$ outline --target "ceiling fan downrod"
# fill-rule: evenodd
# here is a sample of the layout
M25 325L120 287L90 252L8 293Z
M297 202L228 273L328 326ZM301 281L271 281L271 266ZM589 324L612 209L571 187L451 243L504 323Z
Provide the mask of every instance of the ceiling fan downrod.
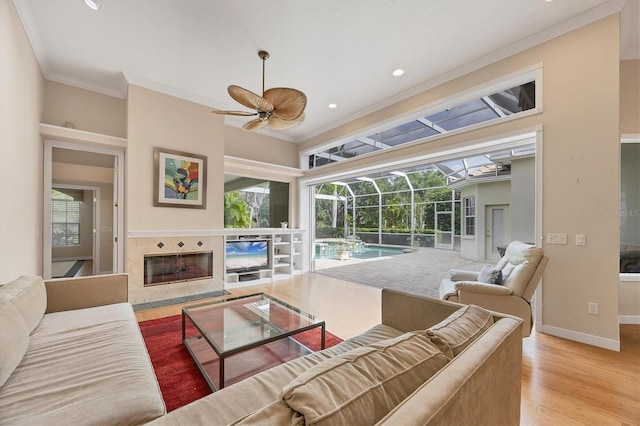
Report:
M258 52L258 56L262 59L263 63L262 84L262 95L264 98L265 88L265 65L266 61L269 57L269 53L266 51L262 50Z

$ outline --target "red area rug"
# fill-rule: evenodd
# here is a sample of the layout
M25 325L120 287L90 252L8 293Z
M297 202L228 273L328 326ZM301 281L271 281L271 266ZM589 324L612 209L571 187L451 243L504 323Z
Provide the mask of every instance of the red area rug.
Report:
M151 361L153 365L168 412L208 395L211 391L181 339L181 315L140 322L139 324ZM295 335L296 340L315 351L320 350L320 327ZM327 331L325 337L325 347L328 348L342 342L340 338Z

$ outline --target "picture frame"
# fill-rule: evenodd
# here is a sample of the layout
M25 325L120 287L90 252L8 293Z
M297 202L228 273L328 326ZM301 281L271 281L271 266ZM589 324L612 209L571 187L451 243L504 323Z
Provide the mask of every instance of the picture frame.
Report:
M154 152L154 206L165 207L174 207L206 209L206 179L207 157L195 154L155 147Z

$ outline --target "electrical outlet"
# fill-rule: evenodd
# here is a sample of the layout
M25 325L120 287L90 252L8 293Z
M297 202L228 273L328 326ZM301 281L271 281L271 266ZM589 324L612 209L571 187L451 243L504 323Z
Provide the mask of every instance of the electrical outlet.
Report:
M598 315L599 313L599 308L598 303L589 302L588 305L588 313L594 315Z
M559 244L566 245L567 243L567 234L557 233L550 233L548 234L547 235L547 243L550 244Z

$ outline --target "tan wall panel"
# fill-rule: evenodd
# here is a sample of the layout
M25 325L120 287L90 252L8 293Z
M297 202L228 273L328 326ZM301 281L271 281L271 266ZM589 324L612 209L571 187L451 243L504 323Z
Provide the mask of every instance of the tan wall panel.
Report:
M566 330L601 338L606 346L614 346L618 339L618 258L619 230L616 212L619 208L619 77L619 15L613 15L440 86L302 143L302 150L330 141L436 101L539 63L543 64L543 113L516 120L371 157L356 160L309 171L306 177L318 177L330 171L336 172L401 160L470 144L493 136L528 130L543 125L543 232L568 233L569 245L543 245L551 260L544 276L543 324L553 331ZM587 302L600 303L600 314L596 316L587 314ZM587 246L579 247L574 245L576 233L587 234Z
M224 125L221 118L211 114L210 108L135 86L130 86L128 101L127 197L127 224L129 231L180 229L185 230L223 228L223 209L222 205L224 184L224 146L220 141L224 140ZM207 209L200 209L165 207L153 207L154 164L153 157L154 147L158 147L206 156L208 164L205 184Z
M626 134L640 134L640 60L625 60L620 62L620 113L621 133Z
M225 126L224 139L225 155L248 159L262 162L298 168L299 167L298 152L298 148L297 144L279 139L255 133L250 133L246 132L241 129L229 126Z
M45 98L43 123L64 127L67 122L72 123L75 129L113 136L126 138L126 100L52 81L47 80L45 86Z
M25 274L42 274L42 221L43 151L39 128L42 116L44 89L45 82L12 1L0 1L0 237L0 282L4 283Z

